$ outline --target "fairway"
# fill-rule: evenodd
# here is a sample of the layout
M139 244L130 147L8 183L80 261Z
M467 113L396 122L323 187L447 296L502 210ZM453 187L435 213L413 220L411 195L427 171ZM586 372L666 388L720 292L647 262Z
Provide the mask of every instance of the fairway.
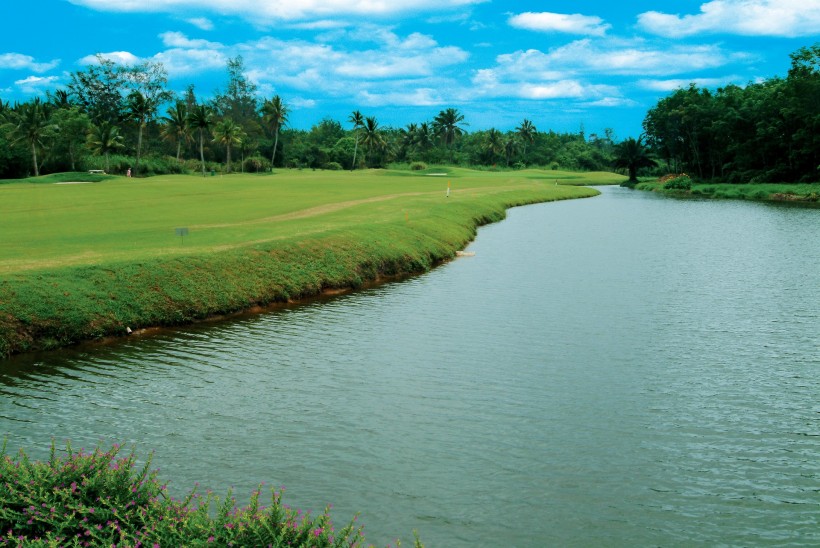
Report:
M532 170L497 173L448 168L430 170L434 176L406 171L379 170L348 172L293 170L264 175L192 176L162 176L144 179L119 178L93 184L12 184L0 186L0 275L59 267L142 261L153 258L207 253L285 239L291 239L356 226L415 221L434 215L434 207L447 201L465 203L484 197L506 193L543 194L546 200L573 196L574 190L561 185L607 184L623 178L610 172L585 174ZM188 235L181 239L174 229L188 227ZM448 182L451 187L451 198L445 198Z
M266 175L194 176L166 176L144 179L112 178L95 183L75 184L71 181L11 183L0 186L0 355L55 348L86 340L129 333L138 328L184 324L276 302L292 302L321 293L359 287L371 281L421 272L449 259L475 237L477 226L504 219L506 208L531 203L596 196L597 190L577 185L616 183L622 176L606 173L581 174L552 171L483 172L441 167L431 173L390 170L346 172L322 171L281 171Z

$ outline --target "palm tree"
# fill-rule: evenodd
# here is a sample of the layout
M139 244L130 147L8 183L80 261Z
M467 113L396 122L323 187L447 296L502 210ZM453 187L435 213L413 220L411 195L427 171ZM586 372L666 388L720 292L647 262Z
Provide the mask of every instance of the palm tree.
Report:
M359 139L359 129L363 127L365 122L363 116L359 110L356 110L349 116L348 121L353 124L353 129L355 136L355 141L353 162L352 166L351 171L355 169L356 163L357 151Z
M119 133L119 128L103 120L99 125L93 125L90 130L87 136L87 145L96 155L104 155L106 159L105 171L109 171L110 165L109 154L125 146L123 142L123 138Z
M518 145L518 141L515 133L509 132L504 143L504 149L506 161L506 165L509 166L512 158L516 151Z
M31 150L35 176L39 176L39 165L37 155L37 150L44 147L44 139L52 129L57 129L49 122L46 111L38 97L31 102L22 104L6 115L10 122L11 126L10 139L15 143L23 141L27 143Z
M156 114L156 103L148 98L140 92L135 89L128 97L126 105L126 109L128 113L138 124L138 139L136 161L134 175L138 175L140 162L143 131L147 123Z
M531 121L525 118L519 127L516 128L516 133L520 136L523 143L523 152L522 156L526 159L526 151L527 143L533 143L537 130Z
M215 125L213 133L214 137L213 141L225 145L227 153L226 173L230 173L231 169L231 145L241 143L241 136L243 132L242 128L230 119L224 119Z
M205 105L196 105L188 115L188 123L192 129L197 129L199 133L200 152L203 178L205 175L204 144L205 132L209 131L212 124L213 116L211 109Z
M427 152L434 147L434 143L435 133L429 122L423 122L417 127L415 143L417 149L421 152L423 159L426 158Z
M615 146L615 159L614 166L617 168L627 168L629 175L628 183L638 183L637 170L644 167L652 167L657 165L656 161L650 157L648 150L643 144L642 137L638 139L629 138Z
M434 126L435 132L441 139L443 144L450 149L450 158L451 164L454 160L454 151L453 146L457 137L464 133L463 125L464 117L457 109L449 108L441 112L434 118Z
M162 137L167 140L176 140L177 144L177 151L176 158L179 163L180 159L182 143L191 141L191 129L188 122L187 109L186 103L182 101L177 101L175 105L167 109L167 115L161 119L164 123L161 132Z
M373 147L379 148L385 145L386 143L379 129L379 125L375 117L368 117L365 119L364 130L364 136L362 140L363 144L366 144L368 153L365 159L366 166L368 157L372 151Z
M406 157L409 157L411 152L415 149L418 139L418 125L415 123L409 123L406 128L400 129L401 141L401 147Z
M274 166L280 128L287 123L288 119L289 109L278 94L271 99L264 102L262 108L264 122L269 125L275 136L271 164L271 170Z
M495 164L495 158L504 152L504 146L503 135L499 130L492 128L487 132L484 144L484 148L487 153L491 163Z

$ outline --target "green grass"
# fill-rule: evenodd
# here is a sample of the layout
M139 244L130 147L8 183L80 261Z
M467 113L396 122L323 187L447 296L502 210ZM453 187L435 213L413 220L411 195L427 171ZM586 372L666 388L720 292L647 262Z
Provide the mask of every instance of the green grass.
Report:
M476 226L503 219L507 206L596 195L595 189L557 185L551 180L532 179L539 171L491 173L452 168L446 177L415 176L393 177L384 170L349 172L315 171L277 171L275 175L185 176L161 176L145 179L114 178L99 184L70 185L12 184L0 188L0 354L56 347L87 339L126 333L126 328L181 324L262 304L297 299L329 289L356 287L376 278L422 271L450 257L474 237ZM598 184L612 174L592 174L572 181ZM190 230L184 241L174 233L178 226ZM579 176L562 172L550 172L550 176ZM444 197L448 182L451 186L451 198Z
M0 184L20 184L24 183L33 184L49 184L75 182L95 183L118 178L117 176L105 174L93 174L86 172L64 172L23 179L0 179Z
M815 203L820 201L820 184L765 183L733 184L719 183L699 183L693 184L690 192L686 193L671 190L665 191L662 184L655 181L648 181L637 184L636 189L667 193L674 195L682 195L705 198L785 202Z

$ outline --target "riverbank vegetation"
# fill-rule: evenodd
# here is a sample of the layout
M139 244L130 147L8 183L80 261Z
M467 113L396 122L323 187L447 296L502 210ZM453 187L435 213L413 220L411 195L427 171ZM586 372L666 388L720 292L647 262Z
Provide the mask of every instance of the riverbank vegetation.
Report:
M329 507L316 516L289 507L282 500L282 491L271 490L270 502L266 506L261 487L253 492L248 505L239 507L230 492L222 501L212 493L198 494L195 489L182 499L170 498L156 470L151 470L151 457L141 464L133 451L125 456L117 444L107 451L98 448L90 452L74 451L69 443L65 452L57 452L53 443L48 461L31 461L22 449L15 458L7 454L5 443L0 451L0 546L54 547L59 546L128 546L132 547L185 546L272 546L339 547L365 546L363 528L355 519L336 531L329 515ZM416 536L414 547L424 548Z
M643 123L647 144L663 163L662 172L678 174L685 172L697 180L727 183L811 183L820 180L820 50L819 43L813 46L801 48L791 54L791 66L786 77L775 77L741 86L731 85L712 90L692 84L669 95L649 110ZM749 193L766 193L766 189L757 188ZM714 189L713 194L723 193L724 189ZM739 197L747 193L734 191Z
M616 183L621 177L611 173L580 174L556 171L528 170L506 173L449 168L446 172L417 173L409 170L325 171L277 171L276 175L162 176L144 179L117 178L98 183L65 185L16 183L0 186L0 229L5 237L0 252L0 355L51 348L154 326L180 325L265 304L299 299L330 290L359 287L378 278L421 272L453 256L475 236L476 226L505 218L505 208L523 204L596 195L595 189L558 184L563 181L591 184Z

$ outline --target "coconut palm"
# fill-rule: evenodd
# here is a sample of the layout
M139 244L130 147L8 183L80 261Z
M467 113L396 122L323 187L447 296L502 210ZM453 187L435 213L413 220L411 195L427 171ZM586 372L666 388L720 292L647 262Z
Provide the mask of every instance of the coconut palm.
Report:
M12 142L25 142L30 147L35 176L39 176L39 166L37 154L38 149L45 148L44 139L52 130L57 129L50 122L45 109L39 98L35 98L32 102L23 104L6 113L6 117L10 122L11 130L9 136Z
M230 119L224 119L215 125L213 132L214 136L213 142L222 144L226 146L226 173L230 173L231 169L231 148L233 144L241 144L242 128Z
M386 142L379 129L379 125L375 117L366 117L364 125L364 135L362 141L367 147L367 154L365 158L365 165L374 147L378 149L386 144Z
M174 139L177 143L177 151L176 158L178 162L180 161L182 144L183 142L188 143L191 139L191 129L188 122L188 115L186 103L182 101L177 101L175 105L167 109L165 117L161 117L164 124L161 130L161 136L165 139L170 141Z
M628 183L638 183L637 170L644 167L652 167L657 165L657 162L650 156L647 148L642 144L642 137L638 139L629 138L615 146L615 159L614 166L617 168L624 168L628 170L629 178Z
M495 158L504 152L504 143L503 134L498 130L492 127L485 136L484 147L485 152L487 153L491 163L495 164Z
M289 109L280 96L276 95L271 99L264 102L262 107L263 119L265 123L269 126L274 134L275 138L272 155L271 168L274 167L279 134L280 129L287 123L288 119Z
M210 130L213 120L213 114L210 108L205 105L197 105L188 113L188 121L190 128L198 130L199 136L201 164L203 177L205 176L204 143L205 133Z
M129 116L138 123L138 140L134 176L138 175L141 153L141 149L143 137L143 131L149 121L152 119L156 112L156 103L148 98L140 92L135 89L128 97L126 104L126 110Z
M515 133L509 132L506 137L504 144L504 149L506 161L506 165L509 166L512 158L515 153L518 146L518 140Z
M519 127L515 128L517 133L521 139L523 144L523 152L522 156L526 159L526 153L527 143L533 143L537 130L531 121L525 118Z
M359 129L363 127L365 122L363 116L360 111L356 110L349 116L348 121L353 124L353 129L355 136L354 154L352 167L351 171L355 169L356 163L357 151L359 140Z
M107 173L110 168L110 161L109 157L110 153L125 147L123 138L119 132L119 128L106 121L102 121L99 125L92 125L87 137L87 145L95 155L104 155L106 160L105 169Z
M434 128L435 132L441 139L443 144L450 149L450 158L451 164L454 160L454 145L456 138L464 133L464 117L457 109L452 108L448 108L435 117L434 122Z

